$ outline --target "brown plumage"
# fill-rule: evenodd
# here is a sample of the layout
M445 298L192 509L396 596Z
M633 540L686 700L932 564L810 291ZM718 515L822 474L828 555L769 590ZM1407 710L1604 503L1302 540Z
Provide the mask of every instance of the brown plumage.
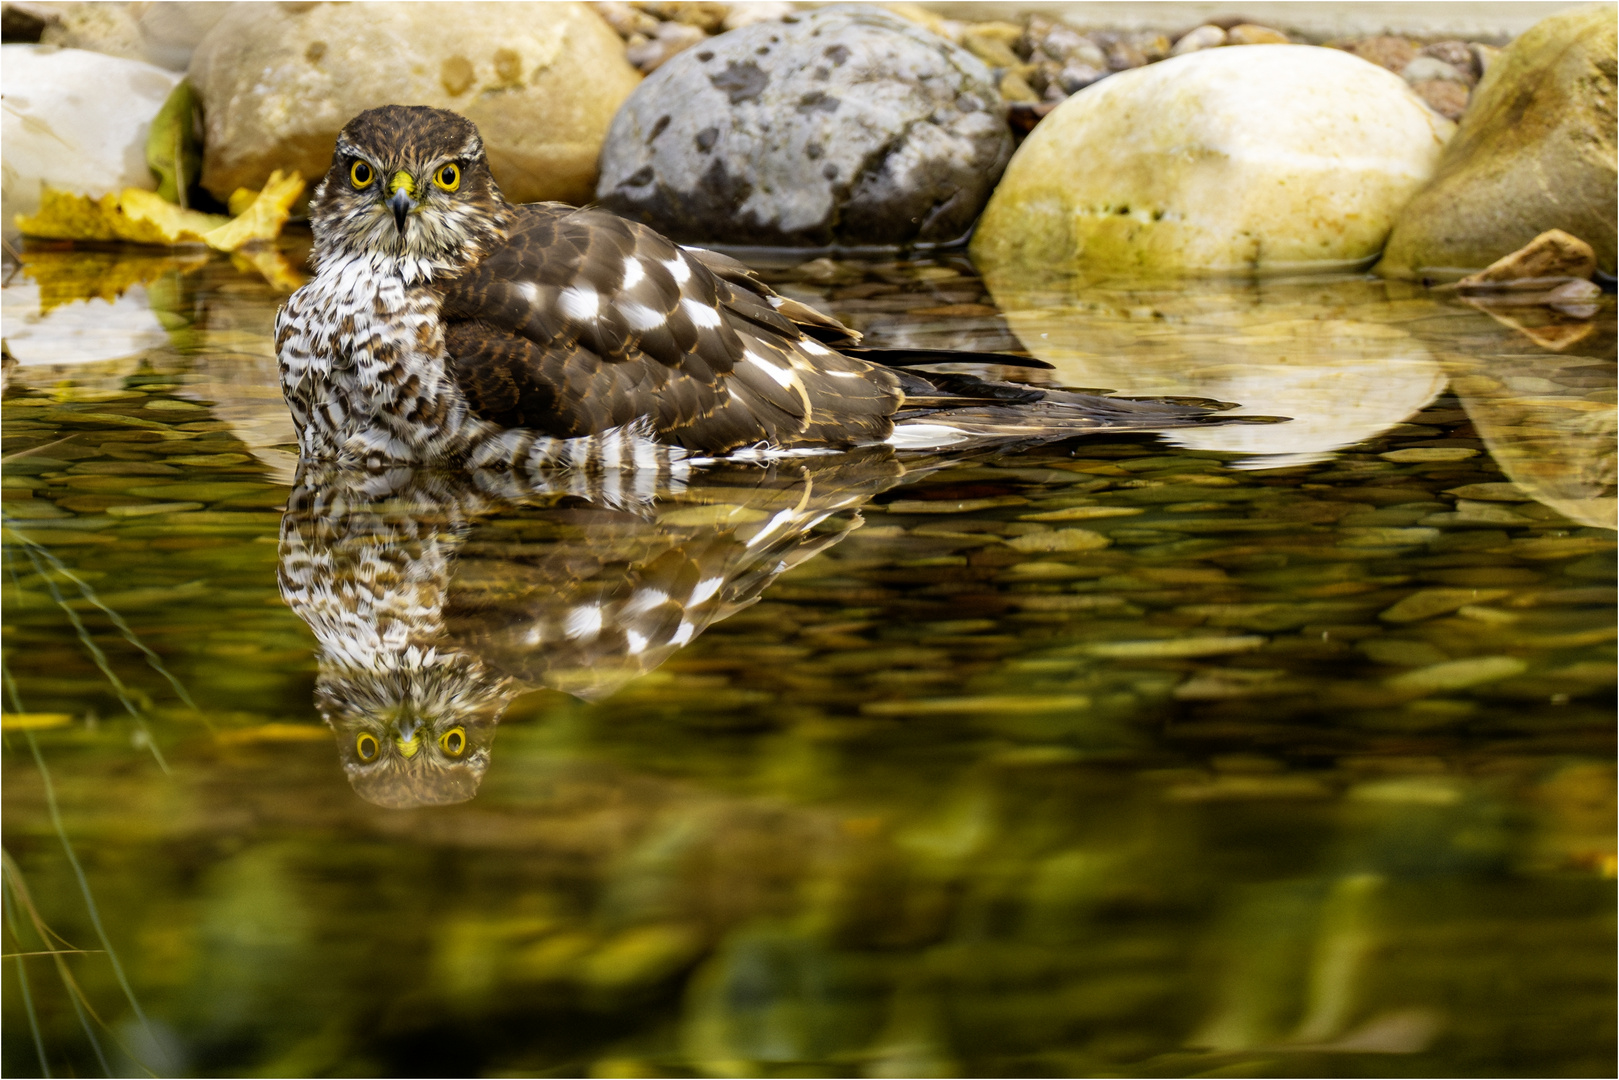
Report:
M306 458L350 464L399 462L491 466L652 464L672 453L721 454L888 444L904 449L940 449L1063 436L1101 428L1161 428L1200 422L1210 414L1201 407L1039 391L895 368L907 362L951 360L951 354L895 356L859 348L859 335L826 315L776 294L741 263L716 253L680 247L647 227L602 211L555 204L510 205L494 184L476 127L453 112L391 105L356 116L339 137L331 169L311 199L316 278L293 296L276 321L282 383Z

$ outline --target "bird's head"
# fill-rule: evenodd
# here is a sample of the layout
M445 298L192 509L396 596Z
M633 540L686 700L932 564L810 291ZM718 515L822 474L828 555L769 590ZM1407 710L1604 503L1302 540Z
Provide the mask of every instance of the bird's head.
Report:
M317 265L335 257L371 257L424 263L434 268L460 268L475 262L504 231L510 208L491 175L481 137L472 121L447 110L416 106L387 106L358 114L339 133L331 168L315 190L309 207L315 242L313 256Z
M488 675L467 656L411 649L372 669L328 668L317 679L316 700L321 715L335 734L341 763L356 793L371 803L392 809L456 804L473 798L489 765L491 748L500 716L516 691L506 679Z

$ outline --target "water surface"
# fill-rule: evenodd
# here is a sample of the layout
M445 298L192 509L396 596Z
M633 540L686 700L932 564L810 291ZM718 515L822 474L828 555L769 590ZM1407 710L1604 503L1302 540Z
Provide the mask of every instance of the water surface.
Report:
M1055 364L1029 381L1226 401L1292 422L1092 438L953 462L856 456L610 484L557 478L548 491L485 478L403 474L366 482L297 471L269 333L290 262L31 249L5 286L5 814L7 954L4 1014L6 1074L221 1075L1609 1075L1613 1049L1615 336L1612 298L1592 312L1496 309L1361 277L1177 284L980 280L965 259L766 266L766 278L887 344L1023 350ZM390 747L404 722L418 749L393 773L366 773L360 748ZM433 662L372 664L414 647Z

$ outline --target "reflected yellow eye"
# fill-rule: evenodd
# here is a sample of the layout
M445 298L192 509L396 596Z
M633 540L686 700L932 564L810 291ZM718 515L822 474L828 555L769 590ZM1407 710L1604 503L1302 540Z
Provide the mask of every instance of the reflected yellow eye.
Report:
M458 726L445 732L440 738L439 743L444 752L452 757L458 758L464 754L467 747L467 742L464 729Z
M380 751L380 744L374 736L368 733L362 733L356 738L355 749L362 762L368 763L376 759Z
M434 177L434 184L444 190L452 192L457 190L461 176L459 168L453 164L444 164L436 173Z
M375 178L374 172L370 165L363 161L355 161L351 167L351 182L356 189L361 189L369 185Z

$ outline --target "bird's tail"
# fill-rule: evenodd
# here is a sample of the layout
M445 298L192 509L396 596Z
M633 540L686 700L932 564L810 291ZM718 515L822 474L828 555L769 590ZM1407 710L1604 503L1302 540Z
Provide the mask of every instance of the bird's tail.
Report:
M908 369L898 372L907 395L886 444L900 450L929 451L1006 447L1053 441L1100 432L1155 431L1219 423L1269 423L1283 418L1223 415L1236 405L1207 399L1114 397L1104 391L1092 392L1045 389L982 379L972 375Z

